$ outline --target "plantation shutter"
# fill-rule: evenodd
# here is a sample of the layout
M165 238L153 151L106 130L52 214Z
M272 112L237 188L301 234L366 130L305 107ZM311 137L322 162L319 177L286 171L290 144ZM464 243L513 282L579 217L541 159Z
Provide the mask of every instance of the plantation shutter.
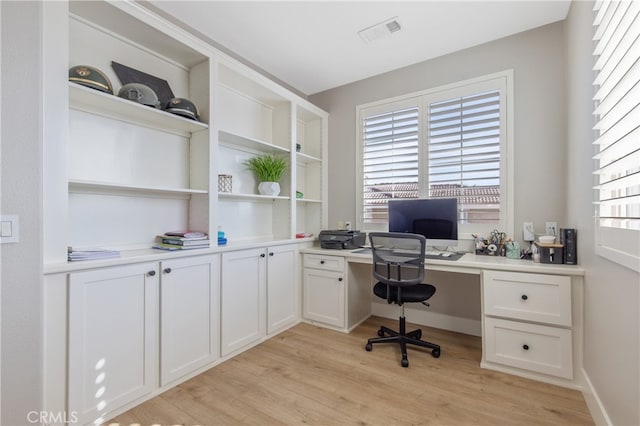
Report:
M597 57L594 69L597 73L594 83L597 89L595 97L596 107L594 112L597 122L595 126L598 136L594 143L598 152L594 158L597 162L597 198L597 223L601 226L640 230L640 55L640 2L602 2L597 13L595 39L597 43L594 53Z
M596 177L595 196L596 209L595 214L595 250L598 255L640 272L640 2L614 1L602 1L595 4L596 16L594 24L596 46L594 50L596 75L594 82L596 93L594 97L595 104L596 138L595 172Z
M389 199L406 198L418 198L418 167L419 111L417 107L413 107L364 117L363 122L363 186L364 190L363 203L363 217L364 223L387 223L387 204Z
M428 193L430 198L457 198L461 223L500 223L500 210L501 118L500 91L492 91L430 103L428 107L428 153L427 172L429 184Z

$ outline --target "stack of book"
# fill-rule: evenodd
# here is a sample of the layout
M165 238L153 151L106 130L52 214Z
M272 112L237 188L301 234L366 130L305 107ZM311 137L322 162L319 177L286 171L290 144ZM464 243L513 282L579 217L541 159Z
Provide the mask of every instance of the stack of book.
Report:
M204 248L209 248L209 239L207 233L196 231L171 231L162 235L158 235L156 239L157 241L153 248L164 250L180 250Z
M120 256L120 252L115 250L111 250L100 248L95 248L75 249L69 246L68 249L68 261L91 260L118 257Z

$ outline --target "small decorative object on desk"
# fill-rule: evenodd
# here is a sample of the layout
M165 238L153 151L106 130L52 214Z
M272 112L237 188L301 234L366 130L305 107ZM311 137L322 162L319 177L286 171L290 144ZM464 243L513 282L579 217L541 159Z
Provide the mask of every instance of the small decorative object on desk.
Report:
M495 229L491 233L488 239L472 233L472 235L475 241L475 252L477 255L504 256L511 258L520 258L520 249L518 243L507 240L505 233ZM512 254L509 257L509 250L510 248L509 243L511 243ZM516 255L517 252L517 257L511 257Z
M209 239L206 233L198 231L171 231L156 237L156 243L152 248L163 250L173 251L202 248L209 248Z
M506 248L506 257L512 259L520 259L521 257L521 253L519 243L515 241L509 241L505 244Z
M232 175L226 174L219 174L218 177L218 191L224 193L231 193L232 191Z
M297 199L301 199L305 197L304 196L302 192L298 191L296 191L296 197Z
M226 237L224 232L219 230L217 233L217 241L219 246L222 245L226 245L228 241Z

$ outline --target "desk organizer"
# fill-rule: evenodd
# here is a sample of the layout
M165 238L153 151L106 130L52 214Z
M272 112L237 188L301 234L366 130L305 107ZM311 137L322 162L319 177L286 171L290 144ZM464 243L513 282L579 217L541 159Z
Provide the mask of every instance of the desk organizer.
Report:
M564 260L564 245L560 243L546 243L534 242L537 248L540 255L540 263L553 264L563 264Z

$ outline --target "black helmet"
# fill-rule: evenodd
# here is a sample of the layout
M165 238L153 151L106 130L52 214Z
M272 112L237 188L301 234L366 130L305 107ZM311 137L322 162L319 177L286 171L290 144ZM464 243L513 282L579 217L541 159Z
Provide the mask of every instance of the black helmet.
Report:
M199 113L196 105L189 100L184 98L177 98L177 97L169 100L164 109L168 112L188 118L195 120L199 120Z
M121 87L118 94L119 97L136 102L155 108L160 108L160 103L156 94L149 86L141 83L128 83Z
M106 93L113 94L112 84L106 74L94 67L82 65L78 65L70 68L69 71L69 81L71 81Z

